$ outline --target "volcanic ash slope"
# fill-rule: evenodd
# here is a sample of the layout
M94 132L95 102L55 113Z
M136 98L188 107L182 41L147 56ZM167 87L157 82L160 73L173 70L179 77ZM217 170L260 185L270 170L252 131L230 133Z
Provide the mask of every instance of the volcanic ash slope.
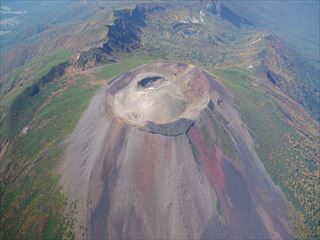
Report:
M253 142L241 118L230 93L210 75L191 65L160 62L142 66L126 73L111 81L96 94L72 135L61 167L63 183L72 201L76 202L76 238L101 239L247 239L287 239L291 237L291 227L287 219L287 203L281 191L274 184L264 169L253 148Z

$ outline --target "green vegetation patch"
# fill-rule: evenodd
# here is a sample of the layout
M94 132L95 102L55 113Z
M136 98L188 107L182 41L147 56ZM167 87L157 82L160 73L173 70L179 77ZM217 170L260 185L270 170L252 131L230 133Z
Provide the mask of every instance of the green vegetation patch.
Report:
M120 74L139 66L148 63L152 61L152 60L146 58L142 58L138 56L130 57L128 57L124 56L122 60L118 63L106 65L95 77L99 80L109 80L114 77Z
M46 97L47 99L47 91L43 94L41 93L37 96L33 98L28 98L25 91L27 87L32 85L35 81L40 79L48 73L52 67L67 60L71 54L66 49L60 49L54 53L44 56L37 61L26 66L17 69L12 72L9 77L0 87L1 98L0 109L1 118L0 119L0 127L2 130L0 133L0 138L3 142L4 139L11 139L32 119L32 115ZM50 85L48 90L54 91L54 88L60 86ZM5 91L10 91L9 93L3 96ZM20 96L18 100L17 96Z
M37 80L39 79L48 73L52 67L60 63L64 62L68 60L70 56L70 52L68 50L64 49L60 49L55 52L48 55L46 55L43 57L38 61L37 60L37 65L38 65L36 70L33 74L31 80Z
M25 135L19 134L10 145L3 161L9 164L6 178L1 184L0 192L1 198L1 226L0 239L19 239L23 238L30 239L62 239L67 228L66 221L64 214L66 199L59 184L59 178L54 171L60 158L61 149L58 144L71 132L80 117L81 112L85 109L89 101L96 91L98 86L91 86L86 83L84 79L80 79L55 98L43 108L40 107L46 100L53 90L59 89L59 83L50 83L47 88L42 91L35 101L36 108L32 104L26 106L30 109L26 112L36 112L31 122L32 127L29 133Z
M241 116L255 141L255 148L264 165L276 184L280 185L287 197L294 207L289 214L294 223L295 234L301 238L316 239L317 237L317 210L316 203L320 200L317 194L317 177L314 159L317 159L317 150L314 146L314 139L298 133L289 123L276 101L275 97L262 85L252 85L254 81L259 80L257 75L253 72L248 70L223 68L211 70L223 84L233 92L239 102ZM305 150L308 145L308 151Z
M22 89L16 86L20 85L25 86L29 86L35 81L47 74L52 67L60 63L64 62L68 60L70 56L70 52L65 49L59 49L55 51L40 58L35 61L20 67L19 67L12 71L5 81L0 84L0 96L2 96L15 88L15 91L20 92ZM13 94L15 97L18 94ZM9 98L7 95L5 99Z
M0 183L0 239L53 239L74 238L72 231L73 218L66 216L67 200L60 184L56 169L63 151L63 141L72 131L76 125L82 113L86 108L90 100L100 85L93 80L82 77L78 77L75 82L68 82L68 79L56 79L43 87L39 93L30 100L21 103L23 107L21 116L24 120L17 124L17 130L27 124L31 128L27 134L23 134L18 131L14 134L5 155L0 164L5 171ZM138 58L131 58L119 63L114 67L109 65L103 68L103 79L109 79L145 62ZM11 106L15 99L13 96L7 107Z

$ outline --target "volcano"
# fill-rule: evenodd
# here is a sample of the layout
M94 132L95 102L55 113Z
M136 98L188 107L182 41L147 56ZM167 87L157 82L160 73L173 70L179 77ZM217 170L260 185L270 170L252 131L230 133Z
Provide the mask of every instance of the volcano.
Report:
M75 228L76 238L95 239L269 239L291 239L292 230L287 214L288 204L279 187L275 185L261 163L253 147L253 141L245 124L242 120L237 106L232 94L221 85L214 76L192 65L166 62L157 62L138 67L110 81L94 96L71 136L60 168L63 184L71 200L76 203L76 217Z

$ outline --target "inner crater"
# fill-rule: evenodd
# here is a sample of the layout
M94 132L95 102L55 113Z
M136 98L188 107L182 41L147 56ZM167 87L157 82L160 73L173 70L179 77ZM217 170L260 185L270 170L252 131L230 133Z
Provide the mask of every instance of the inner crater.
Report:
M138 87L141 89L154 88L158 86L163 78L160 76L152 76L144 78L138 82Z
M180 119L194 119L199 111L205 107L209 100L207 92L208 85L203 72L192 66L183 64L154 63L142 66L125 74L111 82L108 97L108 102L111 106L112 112L119 117L133 125L141 127L151 122L154 124L164 124L176 121Z

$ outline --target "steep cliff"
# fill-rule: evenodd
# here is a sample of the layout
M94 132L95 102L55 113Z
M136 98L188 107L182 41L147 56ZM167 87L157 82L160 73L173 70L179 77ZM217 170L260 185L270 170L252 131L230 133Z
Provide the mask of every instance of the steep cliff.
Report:
M102 46L108 50L119 50L129 52L140 47L140 37L142 29L146 24L147 16L151 15L164 9L166 5L152 4L139 4L133 9L127 10L123 10L113 11L116 18L113 24L108 27L107 42Z

